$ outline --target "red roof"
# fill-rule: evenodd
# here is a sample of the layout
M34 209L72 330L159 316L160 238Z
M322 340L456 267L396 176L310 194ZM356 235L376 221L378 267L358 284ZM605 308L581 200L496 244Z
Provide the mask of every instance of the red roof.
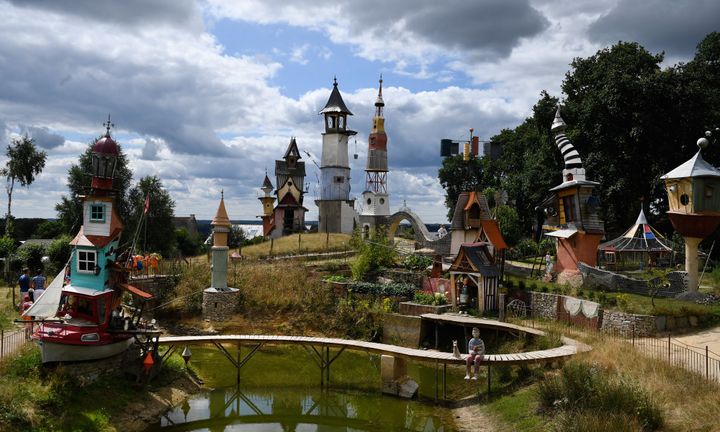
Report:
M93 146L92 151L95 153L114 155L116 156L119 155L119 151L117 143L111 138L109 134L107 134L100 138Z
M500 231L498 222L495 220L481 220L482 230L490 243L491 243L496 250L500 250L507 249L507 245Z

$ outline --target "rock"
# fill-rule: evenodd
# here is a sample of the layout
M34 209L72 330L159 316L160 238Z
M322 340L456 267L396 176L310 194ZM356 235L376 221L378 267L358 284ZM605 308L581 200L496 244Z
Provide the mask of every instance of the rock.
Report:
M419 386L412 378L406 377L404 380L398 383L398 391L397 395L400 397L410 399L414 397L417 393Z

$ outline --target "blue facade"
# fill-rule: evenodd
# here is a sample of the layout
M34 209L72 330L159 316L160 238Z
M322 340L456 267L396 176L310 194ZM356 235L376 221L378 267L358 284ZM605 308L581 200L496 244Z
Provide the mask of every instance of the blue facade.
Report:
M71 263L71 280L73 286L87 288L101 291L106 289L106 282L109 278L110 270L106 268L108 260L115 261L119 242L115 240L102 248L96 248L85 246L77 246L73 252ZM96 265L100 268L99 272L96 276L94 269ZM95 259L91 266L89 265L93 252ZM108 252L112 249L113 253Z

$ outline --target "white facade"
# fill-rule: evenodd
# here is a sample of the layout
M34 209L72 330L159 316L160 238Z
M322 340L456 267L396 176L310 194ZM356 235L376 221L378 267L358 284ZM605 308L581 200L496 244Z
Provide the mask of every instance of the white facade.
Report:
M83 231L84 235L109 236L111 223L113 205L112 201L106 201L89 199L83 202Z
M389 198L388 194L381 193L377 193L370 191L365 191L362 195L362 215L367 216L389 216L390 214Z

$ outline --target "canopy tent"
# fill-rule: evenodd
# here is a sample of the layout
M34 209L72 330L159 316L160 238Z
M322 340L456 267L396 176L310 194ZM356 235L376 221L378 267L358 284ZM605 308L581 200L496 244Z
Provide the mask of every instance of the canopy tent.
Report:
M644 263L644 255L649 253L650 257L668 254L672 251L671 243L649 224L642 208L634 225L619 237L599 245L597 249L605 254L607 264L614 262L609 258L616 254L623 255L623 254L636 256L640 255L640 262Z

